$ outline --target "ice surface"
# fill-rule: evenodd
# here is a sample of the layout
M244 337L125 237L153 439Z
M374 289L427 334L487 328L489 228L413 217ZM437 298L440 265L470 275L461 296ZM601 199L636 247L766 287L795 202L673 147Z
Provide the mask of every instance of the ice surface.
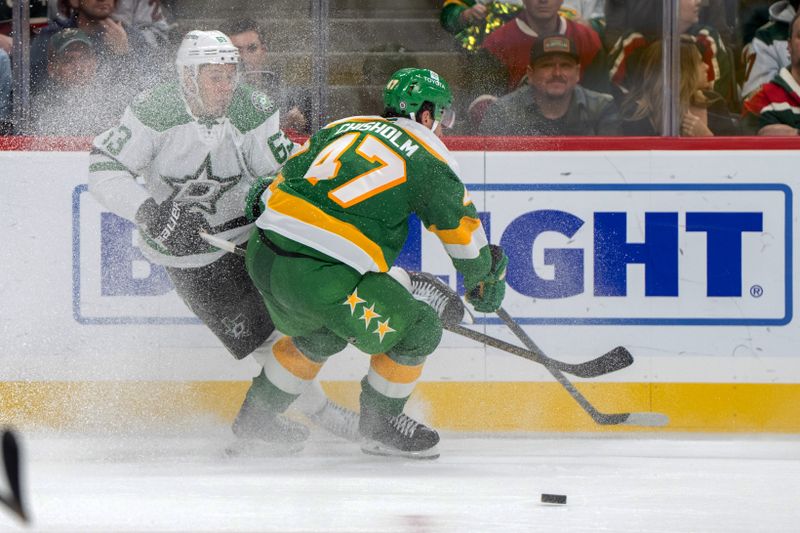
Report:
M638 434L634 436L617 434L582 436L539 435L496 438L446 433L440 445L441 458L435 461L394 460L363 455L355 445L318 432L300 455L280 458L225 457L223 451L231 436L225 428L214 427L200 433L98 436L27 434L21 436L26 491L35 531L268 531L461 532L465 531L650 532L798 532L800 515L800 438ZM541 493L566 494L569 502L564 507L539 504ZM0 509L0 531L23 530L22 526L9 514Z

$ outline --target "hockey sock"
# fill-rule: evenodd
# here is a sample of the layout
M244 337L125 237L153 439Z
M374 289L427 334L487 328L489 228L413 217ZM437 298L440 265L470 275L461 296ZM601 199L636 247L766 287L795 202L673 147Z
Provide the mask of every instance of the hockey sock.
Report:
M322 366L323 362L314 361L297 349L289 337L283 337L273 344L271 352L265 359L263 372L252 381L251 393L256 394L260 401L272 409L281 412L285 411L288 407L305 389L316 376Z
M412 357L404 359L417 364L402 364L394 360L385 354L377 354L372 356L368 374L362 381L362 391L360 399L362 409L376 409L391 416L401 413L422 372L424 358Z

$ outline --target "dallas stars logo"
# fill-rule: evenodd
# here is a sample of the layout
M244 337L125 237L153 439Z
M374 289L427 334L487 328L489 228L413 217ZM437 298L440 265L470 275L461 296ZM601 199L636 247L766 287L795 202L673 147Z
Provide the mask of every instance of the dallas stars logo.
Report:
M194 175L188 175L181 178L162 176L163 180L172 188L174 192L170 199L178 203L195 206L209 214L216 214L216 204L223 195L241 180L241 174L228 177L215 176L212 167L210 152Z
M239 339L250 335L248 324L248 319L242 313L233 318L226 317L221 320L226 329L225 334L236 339Z

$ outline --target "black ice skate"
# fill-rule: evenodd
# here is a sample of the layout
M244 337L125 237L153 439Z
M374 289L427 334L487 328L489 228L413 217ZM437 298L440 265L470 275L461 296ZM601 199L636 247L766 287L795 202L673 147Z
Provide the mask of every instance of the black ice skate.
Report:
M359 430L363 439L361 448L364 453L375 455L404 457L416 459L435 459L439 457L439 452L435 447L439 440L439 436L436 431L413 419L403 414L392 416L385 415L375 410L362 409L359 424Z
M409 271L408 274L411 281L411 293L417 299L423 301L432 307L437 313L442 323L446 325L459 324L464 320L466 308L456 292L438 278L426 272L417 272Z
M291 420L281 414L260 406L247 396L231 428L239 440L226 450L231 455L254 455L258 454L277 455L296 453L302 450L310 432L303 424Z

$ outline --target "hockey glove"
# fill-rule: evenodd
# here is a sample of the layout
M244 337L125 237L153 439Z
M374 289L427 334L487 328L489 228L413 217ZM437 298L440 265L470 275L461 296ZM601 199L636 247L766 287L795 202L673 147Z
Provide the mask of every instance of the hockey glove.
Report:
M180 256L205 251L210 247L199 235L200 231L208 232L210 227L201 213L190 211L190 206L186 204L181 204L168 200L158 205L153 198L148 198L139 208L136 214L136 221L141 231L148 240L172 254Z
M264 211L265 206L262 200L263 194L272 183L274 178L271 175L266 177L258 177L249 190L245 202L245 215L249 223L255 222Z
M468 290L466 294L466 299L473 307L478 312L490 313L496 311L501 305L504 297L506 285L505 278L508 259L501 247L494 245L489 245L492 263L489 273L473 287Z

